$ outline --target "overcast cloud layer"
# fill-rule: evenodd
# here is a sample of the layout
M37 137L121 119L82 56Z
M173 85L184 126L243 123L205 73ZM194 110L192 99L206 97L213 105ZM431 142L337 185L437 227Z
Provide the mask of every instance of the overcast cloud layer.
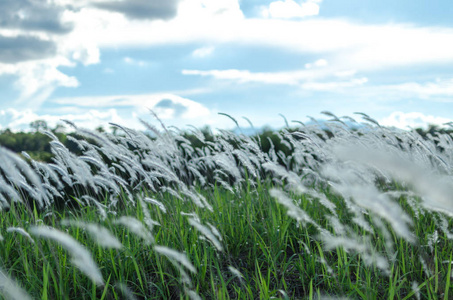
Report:
M439 125L450 120L447 111L453 101L453 74L449 71L453 65L453 26L430 24L424 19L401 22L393 17L386 22L360 23L354 14L366 7L351 10L351 15L323 16L323 9L334 4L317 0L247 1L229 0L127 0L79 0L5 0L0 2L0 114L1 127L26 128L32 120L42 118L54 124L61 118L75 119L91 127L114 120L140 127L139 119L149 115L149 109L154 109L168 123L180 126L195 125L227 126L225 121L217 116L218 111L250 118L257 125L281 126L280 112L292 119L301 119L327 109L341 115L361 110L388 124L402 127L433 122ZM453 3L441 1L445 9L452 8ZM377 19L385 19L385 15L379 15ZM389 5L385 0L381 6Z

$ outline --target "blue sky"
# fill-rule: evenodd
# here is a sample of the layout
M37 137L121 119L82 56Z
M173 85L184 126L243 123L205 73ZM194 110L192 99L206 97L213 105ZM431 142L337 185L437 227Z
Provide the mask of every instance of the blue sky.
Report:
M285 125L280 113L290 120L308 121L307 115L322 119L321 111L330 111L340 116L353 116L353 112L365 112L385 125L404 128L446 123L453 120L453 5L452 1L324 0L158 0L42 0L2 0L0 4L0 128L27 129L32 121L43 118L52 127L66 118L80 126L92 128L112 122L143 130L140 119L157 124L149 112L151 108L166 124L186 128L187 124L200 127L206 125L216 128L232 128L231 121L217 113L227 113L237 118L244 127L248 126L243 116L249 118L256 127L269 126L277 128Z

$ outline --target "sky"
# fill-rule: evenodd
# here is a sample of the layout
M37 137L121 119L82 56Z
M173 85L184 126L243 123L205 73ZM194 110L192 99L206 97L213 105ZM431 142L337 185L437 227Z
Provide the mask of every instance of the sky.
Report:
M111 123L142 130L142 121L158 126L152 110L166 125L186 129L190 126L232 129L233 122L219 113L226 113L237 119L241 127L248 128L250 119L255 128L267 127L278 128L286 125L282 115L290 122L294 120L306 122L309 116L325 119L324 111L361 120L354 112L364 112L384 125L404 128L453 122L453 1L449 0L279 0L0 0L0 129L29 130L29 124L36 120L45 120L51 128L67 119L78 126L92 129L101 126L108 129Z

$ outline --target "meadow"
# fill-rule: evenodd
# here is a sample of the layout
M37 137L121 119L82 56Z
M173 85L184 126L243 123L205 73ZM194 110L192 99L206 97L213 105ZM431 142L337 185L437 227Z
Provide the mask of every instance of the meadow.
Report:
M321 123L297 124L272 133L284 150L275 147L272 141L220 129L208 139L205 133L195 128L190 129L198 145L184 137L182 130L160 124L158 128L143 122L153 136L115 124L118 134L87 130L67 121L77 135L68 138L79 147L77 153L71 151L50 131L43 132L51 138L50 147L53 157L50 163L34 160L25 152L19 155L0 147L0 277L0 293L6 299L450 299L453 295L451 288L453 237L453 135L441 132L423 137L413 131L384 127L366 114L359 113L360 120L324 112L331 120ZM264 142L271 146L263 152ZM238 128L235 118L228 116Z

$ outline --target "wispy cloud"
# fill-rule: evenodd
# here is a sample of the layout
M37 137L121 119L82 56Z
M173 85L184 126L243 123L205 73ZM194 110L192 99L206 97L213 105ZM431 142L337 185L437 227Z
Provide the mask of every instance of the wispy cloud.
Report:
M102 96L100 97L74 97L60 98L52 100L52 103L66 106L67 105L75 105L81 108L96 109L111 107L115 107L119 109L133 107L135 112L148 114L150 109L156 111L161 119L165 119L180 118L189 119L201 117L209 115L211 111L198 102L169 93L157 93L155 94L131 95Z
M415 96L421 98L435 100L441 99L443 101L453 102L453 77L448 79L438 79L434 81L421 83L415 82L410 82L398 84L384 86L383 88L391 92L398 93L400 97L411 97Z
M115 70L111 68L105 68L103 71L103 73L108 74L114 74L115 72Z
M146 46L153 45L208 42L213 45L224 43L259 46L269 46L301 53L311 53L326 56L331 64L360 70L381 69L397 66L427 63L438 63L453 62L453 43L447 42L453 39L453 30L449 28L433 27L420 27L397 23L377 25L369 25L356 23L343 19L323 19L319 18L295 20L245 18L239 8L232 5L225 5L224 9L215 10L212 6L204 7L196 1L182 1L177 16L167 22L129 22L114 16L105 15L105 25L92 30L92 26L84 32L88 39L97 41L100 46L107 47L125 44ZM90 19L90 11L80 12L86 15L83 19ZM144 32L148 38L143 39Z
M303 89L309 90L320 91L336 91L345 88L350 88L360 86L361 86L369 81L366 77L363 77L359 78L355 78L343 81L311 82L304 83L301 85Z
M305 69L292 71L276 72L252 72L248 70L239 70L235 69L221 70L182 70L182 74L186 75L210 77L220 80L228 80L243 84L248 83L272 84L297 86L303 89L308 90L327 91L363 85L369 80L365 77L354 78L355 71L347 70L338 70L334 68L327 68L328 62L324 59L319 59L312 63L306 63Z
M101 125L105 127L111 122L121 124L135 128L145 129L139 119L149 120L154 118L150 115L150 110L154 111L160 119L164 121L166 125L171 125L183 127L189 124L196 126L212 125L216 123L216 114L201 103L170 93L158 93L156 94L128 95L100 96L94 97L73 97L59 98L51 100L51 104L55 107L49 114L43 115L34 114L31 110L24 111L8 109L3 111L3 119L1 119L2 110L0 113L0 124L7 124L11 128L21 129L28 128L29 122L39 119L47 121L50 127L54 127L62 119L66 119L74 122L79 126L93 129Z
M315 16L319 14L320 7L319 4L322 0L312 0L304 1L299 4L293 0L285 0L283 1L275 1L269 4L269 6L262 9L262 15L267 18L280 18L284 19L297 18L301 18L309 16Z
M44 120L50 128L54 128L58 124L62 124L62 120L68 120L73 122L79 126L82 127L93 129L99 126L108 126L108 123L111 122L123 124L127 124L128 120L120 116L116 109L98 110L93 109L82 111L75 109L75 113L57 114L38 114L29 109L22 110L16 109L8 109L4 110L0 110L0 124L5 124L4 128L8 128L14 131L30 130L30 123L37 120Z
M40 106L42 102L46 100L53 92L58 87L75 87L79 86L78 80L73 76L68 76L58 69L58 66L68 65L67 61L63 61L60 59L49 59L49 60L37 62L23 62L16 64L4 64L0 63L0 75L12 75L18 77L13 86L20 92L20 96L16 101L22 106L26 101L31 108L36 108Z
M199 58L202 58L210 55L214 52L215 48L216 47L211 46L208 46L204 47L198 48L192 52L192 56Z
M444 124L453 121L453 119L431 116L433 115L427 115L420 112L410 112L406 113L402 112L392 112L388 117L382 118L379 122L381 125L397 127L398 128L405 129L412 128L427 127L427 125L431 125L444 126Z
M307 63L305 64L305 68L308 69L319 67L324 67L328 65L328 64L327 60L323 59L319 59L312 63Z
M226 80L230 80L235 81L241 83L251 83L256 82L260 83L275 84L294 85L298 84L299 80L309 77L309 74L303 71L285 72L252 72L248 70L229 69L225 70L182 70L182 75L192 75L208 77L212 77L216 79Z
M453 103L453 78L436 78L438 79L427 81L415 81L395 83L391 84L375 83L371 82L365 86L358 86L354 91L354 97L372 100L383 103L391 103L388 101L393 101L422 100L425 104L430 102L447 103Z
M141 60L137 60L130 57L125 57L123 60L124 62L128 64L137 66L142 67L144 67L148 65L149 64L145 61Z

